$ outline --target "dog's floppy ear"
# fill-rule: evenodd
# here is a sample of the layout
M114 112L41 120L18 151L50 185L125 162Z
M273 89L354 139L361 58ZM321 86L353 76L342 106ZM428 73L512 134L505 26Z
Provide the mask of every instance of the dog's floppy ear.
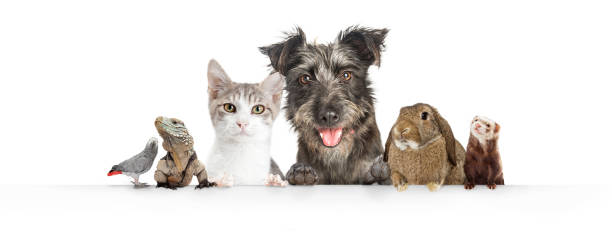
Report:
M375 65L380 66L380 61L381 51L385 48L384 40L389 30L385 28L381 29L373 29L357 26L352 26L338 34L338 42L349 46L356 52L360 59L370 65L374 64Z
M208 86L209 100L216 99L220 91L225 90L232 82L232 81L217 61L213 59L209 61L207 74L208 78Z
M278 72L283 75L287 75L287 71L290 69L289 65L291 56L300 46L304 46L306 42L306 38L304 33L301 28L297 27L295 33L287 33L287 36L285 40L281 42L267 46L261 47L259 49L263 54L269 56L271 63L270 65Z
M438 126L442 136L445 140L446 150L449 162L454 166L458 165L457 164L457 159L455 151L455 140L454 135L450 126L448 122L442 117L441 116L436 108L430 106L436 122Z

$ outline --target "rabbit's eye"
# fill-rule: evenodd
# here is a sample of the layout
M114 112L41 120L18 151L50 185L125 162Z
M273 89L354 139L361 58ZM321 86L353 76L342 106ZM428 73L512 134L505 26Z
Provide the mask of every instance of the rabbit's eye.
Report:
M427 120L429 113L427 112L423 112L421 115L421 119L423 120Z

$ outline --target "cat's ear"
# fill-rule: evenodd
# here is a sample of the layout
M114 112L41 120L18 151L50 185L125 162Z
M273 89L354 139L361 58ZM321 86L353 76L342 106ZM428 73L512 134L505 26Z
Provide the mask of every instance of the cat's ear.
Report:
M211 59L208 65L208 69L207 73L208 79L208 91L210 99L216 99L220 91L222 91L229 87L232 81L217 61L213 59Z
M266 79L259 84L261 89L267 94L269 94L273 96L273 100L275 104L280 103L280 102L282 95L282 91L284 87L285 82L285 78L280 73L276 72L267 77Z

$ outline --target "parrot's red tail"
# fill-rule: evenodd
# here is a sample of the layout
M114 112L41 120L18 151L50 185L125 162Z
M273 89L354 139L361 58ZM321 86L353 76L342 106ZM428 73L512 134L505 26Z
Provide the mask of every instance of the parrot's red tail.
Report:
M110 170L112 171L108 172L107 176L111 176L119 174L123 174L122 173L121 171L116 171Z

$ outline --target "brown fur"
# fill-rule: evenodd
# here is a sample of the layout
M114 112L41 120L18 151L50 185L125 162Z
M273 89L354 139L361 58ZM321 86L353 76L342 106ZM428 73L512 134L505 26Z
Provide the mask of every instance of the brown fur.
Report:
M385 156L391 170L391 178L393 183L400 191L404 189L406 185L422 185L427 184L431 191L443 184L463 184L465 177L462 169L465 158L465 152L460 143L455 140L451 129L447 121L442 118L436 109L426 104L417 104L412 106L402 108L399 116L390 133L386 143ZM427 118L422 120L422 114L426 112ZM396 141L405 146L397 147ZM412 143L412 146L406 146L408 142Z
M466 175L465 189L470 189L474 187L474 185L487 185L490 189L494 189L498 185L504 185L504 181L500 155L499 154L497 146L497 138L490 139L486 140L486 145L481 145L477 138L471 133L470 136L466 154L466 161L464 167L464 171ZM498 124L495 131L499 131L499 126Z
M476 185L486 185L491 189L495 189L496 185L504 185L504 174L502 170L502 165L497 146L497 142L499 135L500 125L487 119L484 121L479 117L475 117L472 123L472 132L470 132L470 139L468 143L465 164L463 168L466 176L465 187L467 189L472 189ZM487 134L481 137L483 142L479 141L477 136L474 133L474 126L478 121L485 129Z

